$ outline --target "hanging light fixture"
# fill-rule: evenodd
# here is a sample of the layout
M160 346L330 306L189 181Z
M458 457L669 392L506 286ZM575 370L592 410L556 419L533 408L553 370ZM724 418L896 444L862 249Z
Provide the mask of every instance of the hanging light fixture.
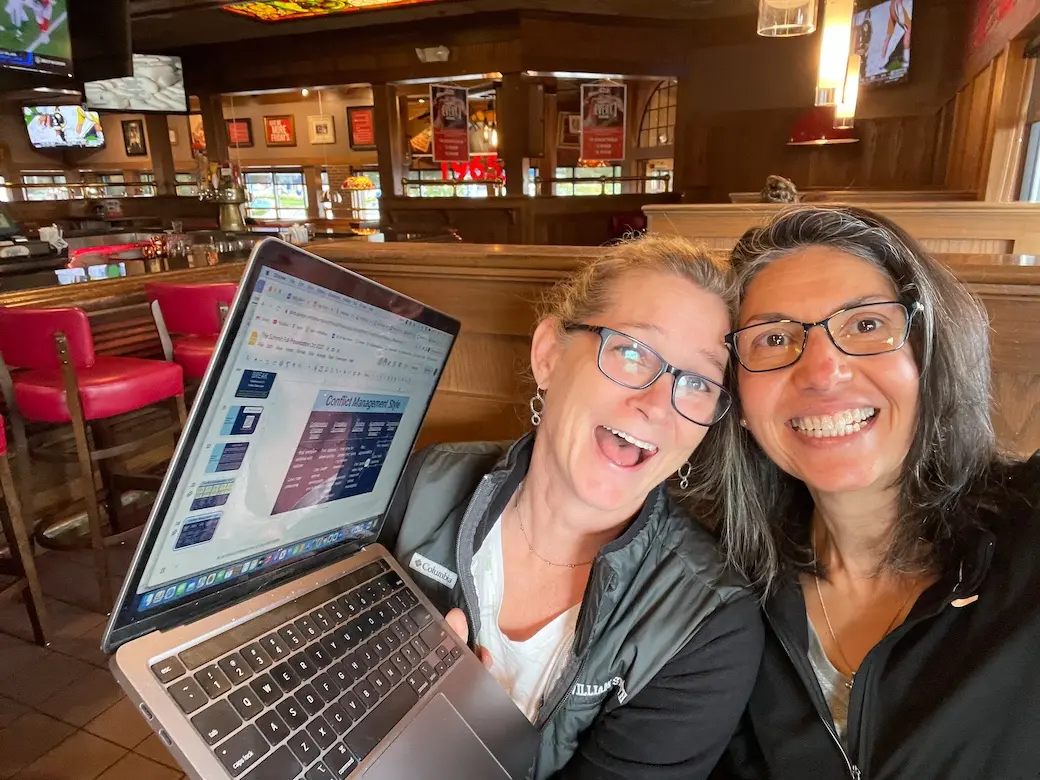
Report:
M852 54L848 60L845 82L841 97L835 108L834 128L853 128L856 109L860 76L861 59L860 55Z
M815 105L835 105L840 98L845 82L851 43L854 0L826 0L823 21L823 28Z
M817 8L818 0L759 0L759 8L757 30L758 35L766 37L787 37L812 34L817 27Z
M788 142L789 146L818 146L856 143L858 140L853 129L836 127L835 106L815 106L805 111L792 128Z

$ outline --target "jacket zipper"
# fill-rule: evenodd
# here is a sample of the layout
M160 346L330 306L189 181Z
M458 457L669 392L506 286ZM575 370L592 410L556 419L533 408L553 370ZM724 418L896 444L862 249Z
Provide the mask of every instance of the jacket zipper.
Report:
M475 645L479 625L475 622L471 613L471 605L476 599L475 586L472 581L472 574L469 568L462 566L462 551L463 533L467 525L466 521L478 500L483 500L489 484L492 482L492 475L488 474L483 477L480 484L471 499L460 523L456 541L457 559L457 565L459 572L463 612L466 618L470 636L468 640L471 646Z
M813 702L818 714L843 758L850 776L854 780L861 780L861 772L857 765L852 761L836 732L832 718L827 717L820 709L818 702ZM774 632L792 663L798 669L805 670L801 666L797 656L791 650L780 631L776 631L774 626ZM819 690L819 683L814 679L814 683Z

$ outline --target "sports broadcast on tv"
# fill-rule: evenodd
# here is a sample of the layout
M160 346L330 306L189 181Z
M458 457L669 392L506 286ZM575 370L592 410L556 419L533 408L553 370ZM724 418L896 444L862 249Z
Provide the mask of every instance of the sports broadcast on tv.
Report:
M100 119L97 113L75 105L61 106L23 106L23 113L31 144L36 148L99 148L104 146L105 140Z
M67 0L4 0L0 8L0 66L44 73L71 76L73 71L72 62L72 50L66 6Z
M858 4L853 21L853 52L861 56L861 84L898 82L906 77L909 67L913 0L874 0Z

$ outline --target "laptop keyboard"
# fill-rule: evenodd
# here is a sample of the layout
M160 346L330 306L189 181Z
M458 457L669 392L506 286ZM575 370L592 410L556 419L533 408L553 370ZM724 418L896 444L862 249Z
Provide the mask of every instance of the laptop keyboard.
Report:
M463 653L398 574L380 560L152 666L153 673L232 777L248 780L341 780L351 773Z

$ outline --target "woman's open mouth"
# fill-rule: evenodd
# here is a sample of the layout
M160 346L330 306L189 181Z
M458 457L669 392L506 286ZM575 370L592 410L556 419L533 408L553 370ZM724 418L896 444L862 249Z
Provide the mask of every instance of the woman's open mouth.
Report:
M798 434L807 438L822 439L833 439L851 436L872 426L875 422L878 410L872 407L850 409L832 414L794 418L787 423Z
M654 456L658 450L657 446L633 436L621 430L606 426L597 426L595 433L596 439L601 451L607 459L616 465L623 468L630 468L641 465Z

